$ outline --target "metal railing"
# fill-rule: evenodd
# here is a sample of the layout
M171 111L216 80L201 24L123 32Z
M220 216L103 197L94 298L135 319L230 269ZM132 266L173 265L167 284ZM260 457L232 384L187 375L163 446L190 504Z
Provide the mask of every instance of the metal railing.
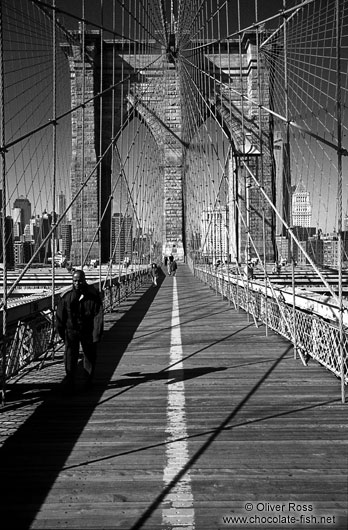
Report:
M25 296L22 301L17 300L13 305L8 307L8 325L6 339L6 380L16 375L22 370L33 362L43 360L50 355L54 358L54 352L62 345L62 341L55 332L52 305L52 294L46 294L41 296L31 297L29 302ZM127 273L108 281L103 290L103 305L105 313L113 311L133 293L137 291L142 284L149 280L149 269L145 269ZM55 295L55 306L61 294L66 289L60 289ZM0 374L4 368L1 363ZM38 366L42 366L39 361Z
M341 362L339 353L340 335L338 323L326 319L310 311L306 311L298 307L294 309L292 305L286 302L280 290L276 296L271 296L256 282L252 282L224 272L217 272L206 266L194 266L193 263L188 263L194 275L211 288L228 300L232 302L235 308L240 308L252 315L256 323L261 322L296 345L296 349L302 360L308 361L310 357L324 366L339 378L341 378ZM348 366L347 355L344 356L344 383L348 384ZM347 354L348 349L348 331L345 327L343 348Z

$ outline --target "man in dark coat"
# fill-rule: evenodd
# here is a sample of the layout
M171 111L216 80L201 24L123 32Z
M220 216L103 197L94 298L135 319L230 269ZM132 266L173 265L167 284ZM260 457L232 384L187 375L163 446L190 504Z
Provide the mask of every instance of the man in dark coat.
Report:
M74 386L79 354L79 348L80 342L82 347L84 355L84 368L86 376L86 387L91 387L94 374L97 354L97 344L101 339L103 328L103 307L101 297L99 291L92 286L87 284L83 270L75 270L73 274L73 287L63 295L59 301L56 313L56 328L58 333L65 343L65 358L66 382L68 390L73 390Z

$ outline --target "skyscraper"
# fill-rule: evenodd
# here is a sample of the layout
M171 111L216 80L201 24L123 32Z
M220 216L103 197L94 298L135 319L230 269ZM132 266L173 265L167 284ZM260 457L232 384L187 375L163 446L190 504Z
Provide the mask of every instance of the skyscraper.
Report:
M63 215L66 209L66 197L64 193L60 192L58 196L58 212L57 222L59 222L57 229L57 238L60 239L62 238L62 227L66 222L66 218L65 214L63 217Z
M6 243L5 247L6 257L6 263L8 267L12 268L14 265L14 257L13 224L13 219L8 215L5 219L5 233ZM3 257L3 252L2 229L2 218L0 218L0 261L2 264L4 260Z
M114 213L112 217L112 247L113 263L120 263L124 258L127 253L130 259L132 258L133 242L133 220L131 216L125 216L121 213Z
M70 260L71 247L72 243L72 228L70 224L63 224L61 227L61 238L62 244L61 248L62 254L68 260Z
M13 234L15 239L19 239L23 232L24 228L21 221L22 217L22 209L17 207L12 209L13 229L14 230Z
M310 227L311 225L312 206L310 200L310 193L306 189L301 180L297 185L293 193L292 198L292 226Z
M31 204L29 200L25 197L22 194L19 198L15 199L15 200L13 204L13 209L15 209L19 208L21 211L21 215L20 224L21 222L20 231L20 236L23 232L25 226L29 223L31 216Z
M226 207L220 207L216 208L208 208L203 212L202 229L202 249L204 254L224 261L228 258L228 215Z
M58 215L61 216L63 216L62 215L66 209L66 197L64 193L62 192L60 192L58 196Z
M42 215L39 219L39 233L37 238L35 242L36 246L35 250L40 246L42 242L47 236L50 230L52 221L52 216L45 210ZM39 261L42 263L48 263L48 258L52 256L51 247L51 242L49 239L41 249L39 253Z

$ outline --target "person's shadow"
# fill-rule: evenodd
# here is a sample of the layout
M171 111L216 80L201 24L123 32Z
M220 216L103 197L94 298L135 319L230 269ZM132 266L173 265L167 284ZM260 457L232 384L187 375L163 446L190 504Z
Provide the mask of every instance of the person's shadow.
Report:
M109 387L114 388L118 388L131 387L153 381L162 381L166 384L169 385L195 378L214 372L226 370L228 368L220 367L215 367L205 366L207 367L202 367L183 369L167 369L157 372L132 372L123 374L126 378L120 379L109 384Z
M30 527L61 470L65 464L88 421L110 381L129 343L157 294L157 290L145 285L137 294L133 294L127 303L132 305L109 330L105 332L98 356L96 374L97 384L88 394L79 389L76 395L65 397L62 393L62 384L46 381L41 403L24 423L5 442L0 451L2 520L6 522L6 529L19 529L24 530ZM8 395L8 404L2 411L14 406L18 407L22 397L25 401L30 386L22 382L20 386L13 385L13 393L11 398L11 386ZM37 399L38 393L34 392L33 398ZM44 368L40 374L44 378Z

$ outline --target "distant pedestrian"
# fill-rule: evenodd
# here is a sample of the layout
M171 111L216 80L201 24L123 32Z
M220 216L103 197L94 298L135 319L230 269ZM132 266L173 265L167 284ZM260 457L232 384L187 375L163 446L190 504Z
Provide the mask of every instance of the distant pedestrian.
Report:
M56 315L56 328L58 333L65 343L65 355L66 387L68 391L73 391L74 389L79 353L79 345L81 344L84 356L83 362L84 366L86 387L91 387L94 375L97 355L97 344L101 339L103 328L103 307L101 297L99 291L91 285L87 284L83 270L75 270L72 277L73 283L72 288L62 296L58 304Z
M170 276L172 272L171 267L172 264L174 260L174 256L171 254L168 259L168 263L167 267L168 273Z
M164 258L164 266L167 267L168 262L168 258L166 255Z
M170 262L170 273L173 277L174 276L176 275L177 267L177 262L173 259L174 260Z
M155 286L157 286L157 282L159 278L159 271L158 267L156 263L152 263L151 268L151 273L152 281Z

